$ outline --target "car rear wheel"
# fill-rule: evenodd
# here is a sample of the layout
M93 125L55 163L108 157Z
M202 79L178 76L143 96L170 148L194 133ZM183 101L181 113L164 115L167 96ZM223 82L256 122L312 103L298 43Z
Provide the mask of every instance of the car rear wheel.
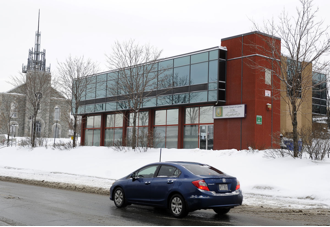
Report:
M125 199L124 193L122 189L123 188L117 188L116 190L115 188L114 197L114 202L116 206L116 207L121 208L125 207L127 205Z
M222 215L228 213L230 210L230 208L213 208L213 209L217 214Z
M171 198L169 202L169 208L170 212L174 217L179 218L185 217L188 213L186 205L184 200L182 196L178 194L174 194Z

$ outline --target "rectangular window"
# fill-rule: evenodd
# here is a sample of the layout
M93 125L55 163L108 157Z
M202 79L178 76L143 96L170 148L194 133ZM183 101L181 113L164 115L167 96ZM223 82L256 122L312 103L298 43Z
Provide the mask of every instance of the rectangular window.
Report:
M111 146L122 145L122 136L123 128L122 130L123 124L123 114L121 113L117 114L111 114L107 115L106 120L106 122L105 127L106 125L105 134L105 146Z
M117 80L108 80L107 83L107 97L111 97L116 96L118 95L117 86Z
M97 77L97 81L96 88L97 86L96 93L96 98L102 98L106 97L106 92L107 78L106 74L102 74L104 75L98 75Z
M149 136L148 133L149 113L148 111L143 111L138 113L137 112L136 121L136 146L138 146L147 147L148 145L149 139L148 141ZM134 113L130 113L129 118L127 132L127 145L133 146L132 141L132 139L134 120Z
M173 68L171 68L169 69L160 71L158 77L158 87L159 91L161 89L173 87Z
M191 56L191 64L197 63L201 62L208 61L208 52L203 52L205 53L202 53L194 55Z
M166 129L166 146L164 147L169 148L177 148L178 140L178 126L167 126Z
M89 77L87 80L86 96L86 100L95 99L96 85L96 77Z
M192 148L209 149L213 149L213 122L214 124L213 115L213 106L204 106L202 107L198 107L186 108L185 113L184 137L184 148Z
M88 146L100 146L100 135L101 119L101 115L98 115L94 116L88 116L87 118L85 134L85 145Z
M185 126L184 127L184 148L198 148L198 125L187 125Z
M209 60L212 60L219 59L219 50L213 50L215 51L210 51L209 54Z
M166 60L168 61L163 61L159 62L159 69L161 70L171 68L173 68L173 60Z
M190 83L191 85L198 84L207 83L208 81L208 62L203 62L205 63L202 63L191 65L191 74Z
M188 66L181 66L183 67L174 68L174 70L173 83L174 87L187 86L189 85L189 75L190 67Z
M179 58L175 59L174 60L174 67L176 67L190 64L190 56L186 56L184 57Z
M95 112L100 112L105 111L105 103L99 103L95 104Z
M178 109L168 109L166 110L159 110L155 111L154 143L154 147L159 148L177 148L178 140L178 113L179 115Z
M156 98L149 97L145 97L143 103L143 107L156 107Z
M94 113L95 111L95 105L93 104L88 104L90 105L86 105L85 108L85 113Z
M183 93L181 94L174 94L173 97L173 104L178 104L189 103L189 93Z
M209 91L208 96L208 101L217 101L217 91L216 90L214 91Z
M106 111L115 111L117 108L116 109L117 103L115 102L110 102L106 103Z
M163 96L159 96L157 99L157 106L172 105L172 97L173 99L172 95L167 95Z
M271 85L271 70L267 69L265 69L265 84L270 85Z
M190 103L206 102L207 100L207 91L203 91L201 92L191 92L190 95Z
M218 82L218 61L210 61L209 64L209 82Z
M157 90L157 72L149 72L151 73L147 73L143 76L145 76L144 81L146 85L145 87L145 91L150 91Z

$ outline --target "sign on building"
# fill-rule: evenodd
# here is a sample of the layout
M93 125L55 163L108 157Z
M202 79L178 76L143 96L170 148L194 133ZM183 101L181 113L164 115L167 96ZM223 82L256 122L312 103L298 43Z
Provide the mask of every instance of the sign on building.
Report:
M260 115L256 115L256 124L261 125L262 125L262 116Z
M220 106L215 106L213 110L213 118L216 119L236 118L244 118L245 116L245 109L246 105L244 104L240 105L236 105Z

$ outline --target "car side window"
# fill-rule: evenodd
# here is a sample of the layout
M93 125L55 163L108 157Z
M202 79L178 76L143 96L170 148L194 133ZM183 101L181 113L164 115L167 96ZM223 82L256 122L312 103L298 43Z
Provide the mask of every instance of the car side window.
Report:
M162 165L157 175L157 177L176 177L180 175L181 173L182 172L175 167L167 165Z
M156 171L158 166L156 165L152 166L149 166L141 169L134 175L141 178L152 178L154 176L155 172Z

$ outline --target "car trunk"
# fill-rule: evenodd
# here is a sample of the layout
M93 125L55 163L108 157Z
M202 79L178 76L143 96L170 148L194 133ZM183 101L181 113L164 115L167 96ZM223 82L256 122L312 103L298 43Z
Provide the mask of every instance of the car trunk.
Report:
M236 178L224 175L222 176L202 176L208 187L210 191L213 191L217 193L225 193L235 191L237 183L237 182Z

